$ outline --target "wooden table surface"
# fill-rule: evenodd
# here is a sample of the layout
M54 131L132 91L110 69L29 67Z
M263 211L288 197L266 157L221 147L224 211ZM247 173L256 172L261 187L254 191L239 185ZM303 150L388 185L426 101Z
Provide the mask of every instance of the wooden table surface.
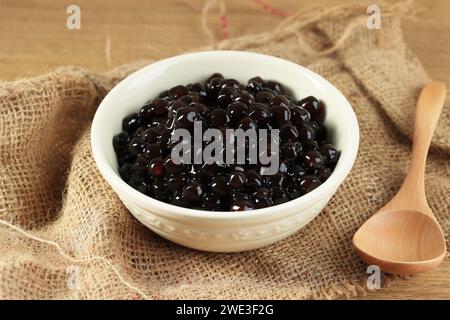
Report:
M125 1L115 0L106 1L94 0L0 0L0 81L9 80L37 75L64 65L76 65L100 72L122 64L142 59L155 59L197 47L207 45L208 41L200 25L200 17L204 1L174 0L155 0L149 1L129 0ZM431 76L450 84L450 1L444 0L415 1L419 4L423 4L426 10L419 15L420 19L419 23L404 22L405 37L409 45L421 60ZM432 272L402 281L392 288L381 289L363 298L371 299L437 299L441 298L450 299L450 262L448 258L442 265ZM230 35L236 36L261 32L276 26L282 18L267 13L254 0L226 0L226 4ZM303 0L266 0L278 9L288 12L300 10L311 2L329 4L348 2L353 0L338 1L320 0L309 1ZM66 7L75 3L81 7L81 30L67 30L66 25ZM209 21L219 35L218 18ZM367 6L377 1L367 1Z

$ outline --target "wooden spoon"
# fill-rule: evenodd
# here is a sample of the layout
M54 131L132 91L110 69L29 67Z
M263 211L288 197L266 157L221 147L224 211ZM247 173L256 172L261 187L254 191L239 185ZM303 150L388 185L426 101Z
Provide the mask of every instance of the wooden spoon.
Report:
M426 200L424 178L426 159L432 136L438 121L446 95L446 88L444 83L433 81L422 89L416 108L412 155L410 166L406 177L399 191L390 202L389 202L362 225L353 237L353 244L357 252L363 260L370 264L378 265L380 269L386 272L404 275L415 274L428 271L439 264L443 259L446 253L446 246L443 232Z

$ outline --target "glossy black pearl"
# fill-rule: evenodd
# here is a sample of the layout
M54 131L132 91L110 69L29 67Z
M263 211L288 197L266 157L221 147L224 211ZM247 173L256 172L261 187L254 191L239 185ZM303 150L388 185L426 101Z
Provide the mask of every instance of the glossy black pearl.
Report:
M167 129L162 129L164 130L161 130L159 135L158 136L157 143L159 144L161 152L161 155L166 156L171 153L170 143L171 145L171 131Z
M188 90L192 93L192 92L196 92L198 93L205 90L205 89L202 83L196 82L197 83L189 84L187 87Z
M223 79L221 83L221 88L228 87L234 88L235 89L239 89L240 87L240 82L234 79Z
M258 172L257 172L254 170L249 170L245 172L246 186L246 191L247 193L251 193L257 190L262 184L262 179Z
M230 210L233 211L246 211L253 210L254 208L254 207L250 201L241 200L239 201L233 201L230 207Z
M252 195L253 198L256 199L262 199L269 198L271 195L271 193L269 189L265 187L259 187Z
M230 118L230 121L233 125L238 123L240 120L248 115L248 109L247 105L242 102L238 101L239 102L234 102L228 105L227 110L228 113Z
M167 186L164 180L158 179L154 179L150 185L151 186L151 190L152 196L159 200L166 201L168 194Z
M185 182L185 180L182 175L171 175L170 177L169 175L166 185L167 185L167 189L171 192L178 192L182 190Z
M209 108L207 106L202 103L194 103L190 105L201 115L199 116L205 117L209 111Z
M297 130L299 135L299 140L302 141L314 140L315 139L315 135L316 133L313 127L309 124L303 124L296 128L298 129Z
M287 196L286 192L281 188L274 188L272 192L272 199L275 205L276 204L281 204L286 202L290 200L289 199Z
M228 185L227 178L224 176L218 176L214 178L211 183L211 187L214 193L218 195L220 197L227 197L228 195L229 190L228 189Z
M214 164L203 164L199 170L198 177L197 181L198 181L203 185L207 185L209 186L211 181L214 177L217 171L216 165Z
M161 158L157 158L152 160L151 159L149 166L149 173L154 177L161 177L164 175L165 171L164 163L162 159Z
M148 186L146 181L144 181L138 180L133 177L129 180L128 184L135 189L140 192L146 194L147 192Z
M302 147L302 150L305 154L308 151L312 150L317 151L319 150L319 143L318 145L317 141L311 140L306 140L301 143Z
M248 106L256 101L253 95L247 92L241 92L236 95L234 99L234 102L240 102Z
M116 153L119 154L123 154L127 152L128 148L128 144L130 140L130 137L128 133L126 132L121 132L113 137L113 147Z
M299 101L298 104L299 106L304 108L310 113L311 117L311 119L321 125L323 124L325 117L326 114L324 104L316 98L312 96L309 96Z
M288 176L289 184L296 185L294 186L300 187L301 180L304 175L306 174L306 171L301 165L297 164L292 166L290 172L289 170Z
M217 73L214 73L206 79L206 83L209 83L212 79L217 78L220 80L224 79L224 77L221 73L215 72Z
M155 99L155 100L148 103L142 107L138 115L141 118L148 122L155 118L161 117L167 114L168 110L168 105L169 105L168 101L160 98Z
M142 152L143 156L144 154L146 158L151 160L159 157L162 155L162 151L161 146L159 143L153 143L151 144L147 144L144 148Z
M150 161L148 157L146 157L144 153L142 153L138 155L135 162L135 166L141 169L145 169L148 168Z
M323 155L327 164L334 165L336 164L338 160L340 155L339 152L332 144L327 143L323 145L322 145L320 149L321 154Z
M249 80L245 89L254 95L258 93L259 91L263 89L264 83L263 79L261 77L257 76L250 79Z
M172 159L170 155L169 157L167 157L164 163L165 169L165 171L169 174L173 175L174 174L181 174L184 170L183 164L175 164Z
M323 166L324 166L324 160L320 152L313 150L311 150L306 152L302 160L302 162L306 170L315 170Z
M140 138L136 137L134 138L132 138L128 144L128 152L132 155L136 157L137 157L138 154L142 152L145 146L143 142Z
M266 91L259 91L255 96L255 101L259 103L262 103L267 104L271 102L273 97L274 97L273 94L270 93Z
M188 203L195 204L199 202L200 202L200 198L203 194L203 190L201 184L197 182L189 182L185 187L183 191L183 197Z
M325 182L330 176L332 172L332 171L330 168L326 167L322 167L315 170L314 175L318 177L321 182Z
M132 163L135 161L136 157L127 151L126 153L122 154L117 154L117 158L119 167L127 163Z
M316 176L310 175L304 175L301 179L300 183L299 188L303 195L310 192L316 188L321 185L321 181Z
M209 96L210 95L217 95L219 92L221 88L222 77L212 77L207 83L206 88Z
M281 95L285 94L285 90L283 86L283 85L276 81L270 80L268 80L266 84L267 88L268 88L276 92L277 92L277 94Z
M271 115L266 106L260 103L255 103L250 106L250 110L248 114L251 119L253 119L259 128L266 128L269 123L271 118L270 117Z
M133 165L129 163L126 163L119 168L119 174L124 181L129 182L133 175L134 166Z
M281 188L284 186L285 182L285 175L281 173L277 173L277 174L266 176L265 181L266 185L272 188Z
M272 201L271 197L267 198L255 198L253 202L253 205L255 209L260 209L270 207L274 205L273 201Z
M142 133L142 140L145 142L143 143L149 144L156 143L160 134L160 130L156 128L152 127L147 129Z
M209 119L210 127L215 128L221 128L229 123L230 119L226 110L218 108L214 110L209 113Z
M270 108L271 115L272 113L271 119L271 123L276 127L278 127L283 123L290 120L291 114L290 110L289 109L286 105L275 105Z
M299 137L299 134L297 128L288 122L285 122L280 128L280 138L284 141L297 141Z
M239 123L237 127L238 129L242 129L242 130L246 131L250 129L255 130L257 129L257 126L255 122L252 118L248 117L244 117Z
M286 187L285 191L287 196L289 200L292 200L297 198L301 196L301 190L297 188L298 187L294 185L290 185Z
M122 130L127 132L130 135L134 133L139 127L140 126L139 117L137 113L132 113L124 118L122 122Z
M234 99L236 95L236 90L232 87L228 87L226 86L221 89L220 90L217 97L217 106L224 109L227 109L228 105L233 102Z
M229 183L228 183L231 188L234 189L239 189L243 187L246 182L246 178L244 173L240 171L235 170L230 174Z
M198 120L199 118L199 114L196 109L195 109L191 107L184 107L177 110L176 114L175 127L178 128L183 128L189 130L193 130L194 124L194 122Z
M207 192L202 194L202 206L208 210L216 211L221 209L222 205L222 202L220 197L215 194L211 192Z
M283 95L274 95L270 102L270 106L277 106L282 105L287 107L288 105L289 107L289 99Z
M184 107L188 107L190 106L189 104L184 102L180 99L172 101L169 104L169 110L171 111L175 111L179 109Z
M311 119L309 112L305 109L301 107L297 106L293 106L290 110L291 110L291 119L292 123L296 126L299 126L306 123L309 123Z
M199 102L199 98L198 93L190 93L187 95L183 96L177 100L179 101L186 105L186 106L190 106L195 103Z
M281 156L281 159L288 162L293 161L299 156L301 149L301 145L296 141L289 141L282 144L280 152Z
M172 204L180 207L189 208L189 204L183 197L181 193L175 193L172 199Z
M177 85L169 90L169 95L173 97L175 99L177 99L190 93L189 92L189 91L185 86L181 85Z

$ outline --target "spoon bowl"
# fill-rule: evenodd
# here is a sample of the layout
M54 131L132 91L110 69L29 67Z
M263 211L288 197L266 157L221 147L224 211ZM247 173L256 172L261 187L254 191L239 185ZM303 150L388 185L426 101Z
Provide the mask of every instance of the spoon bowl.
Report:
M432 81L422 89L417 105L413 138L412 159L405 179L397 195L360 227L353 237L353 244L356 251L366 263L378 265L385 272L407 275L428 271L439 264L446 255L446 245L443 232L426 200L424 179L426 159L432 136L440 115L446 95L446 88L444 84L436 81Z
M423 212L412 210L388 210L380 212L367 221L356 233L353 240L355 248L359 254L364 256L364 260L372 264L379 265L382 270L399 274L408 274L428 271L441 262L445 255L446 247L443 232L433 217ZM406 265L411 265L407 272L404 271ZM375 233L378 237L372 237Z

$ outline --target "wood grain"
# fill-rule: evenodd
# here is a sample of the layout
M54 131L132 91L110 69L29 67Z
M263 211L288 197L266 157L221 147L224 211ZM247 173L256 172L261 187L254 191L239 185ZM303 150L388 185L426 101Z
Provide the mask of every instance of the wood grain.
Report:
M149 1L129 0L125 1L115 0L106 1L94 0L0 0L0 80L10 80L40 74L65 65L76 65L100 72L125 63L143 59L155 59L209 44L200 26L200 16L204 1L174 0L155 0ZM427 10L420 14L420 23L404 22L405 39L433 78L443 81L450 87L450 2L445 0L415 1ZM432 272L403 281L392 288L378 290L365 297L370 299L433 298L450 299L450 262L447 258L442 265ZM281 21L280 17L268 14L252 0L226 0L230 35L235 36L260 32L273 28ZM335 4L353 1L305 0L266 0L281 10L288 12L300 10L311 3ZM67 30L66 25L66 8L71 4L78 4L81 9L81 30ZM215 31L219 31L218 16L210 18L211 25ZM369 4L377 1L358 1Z

